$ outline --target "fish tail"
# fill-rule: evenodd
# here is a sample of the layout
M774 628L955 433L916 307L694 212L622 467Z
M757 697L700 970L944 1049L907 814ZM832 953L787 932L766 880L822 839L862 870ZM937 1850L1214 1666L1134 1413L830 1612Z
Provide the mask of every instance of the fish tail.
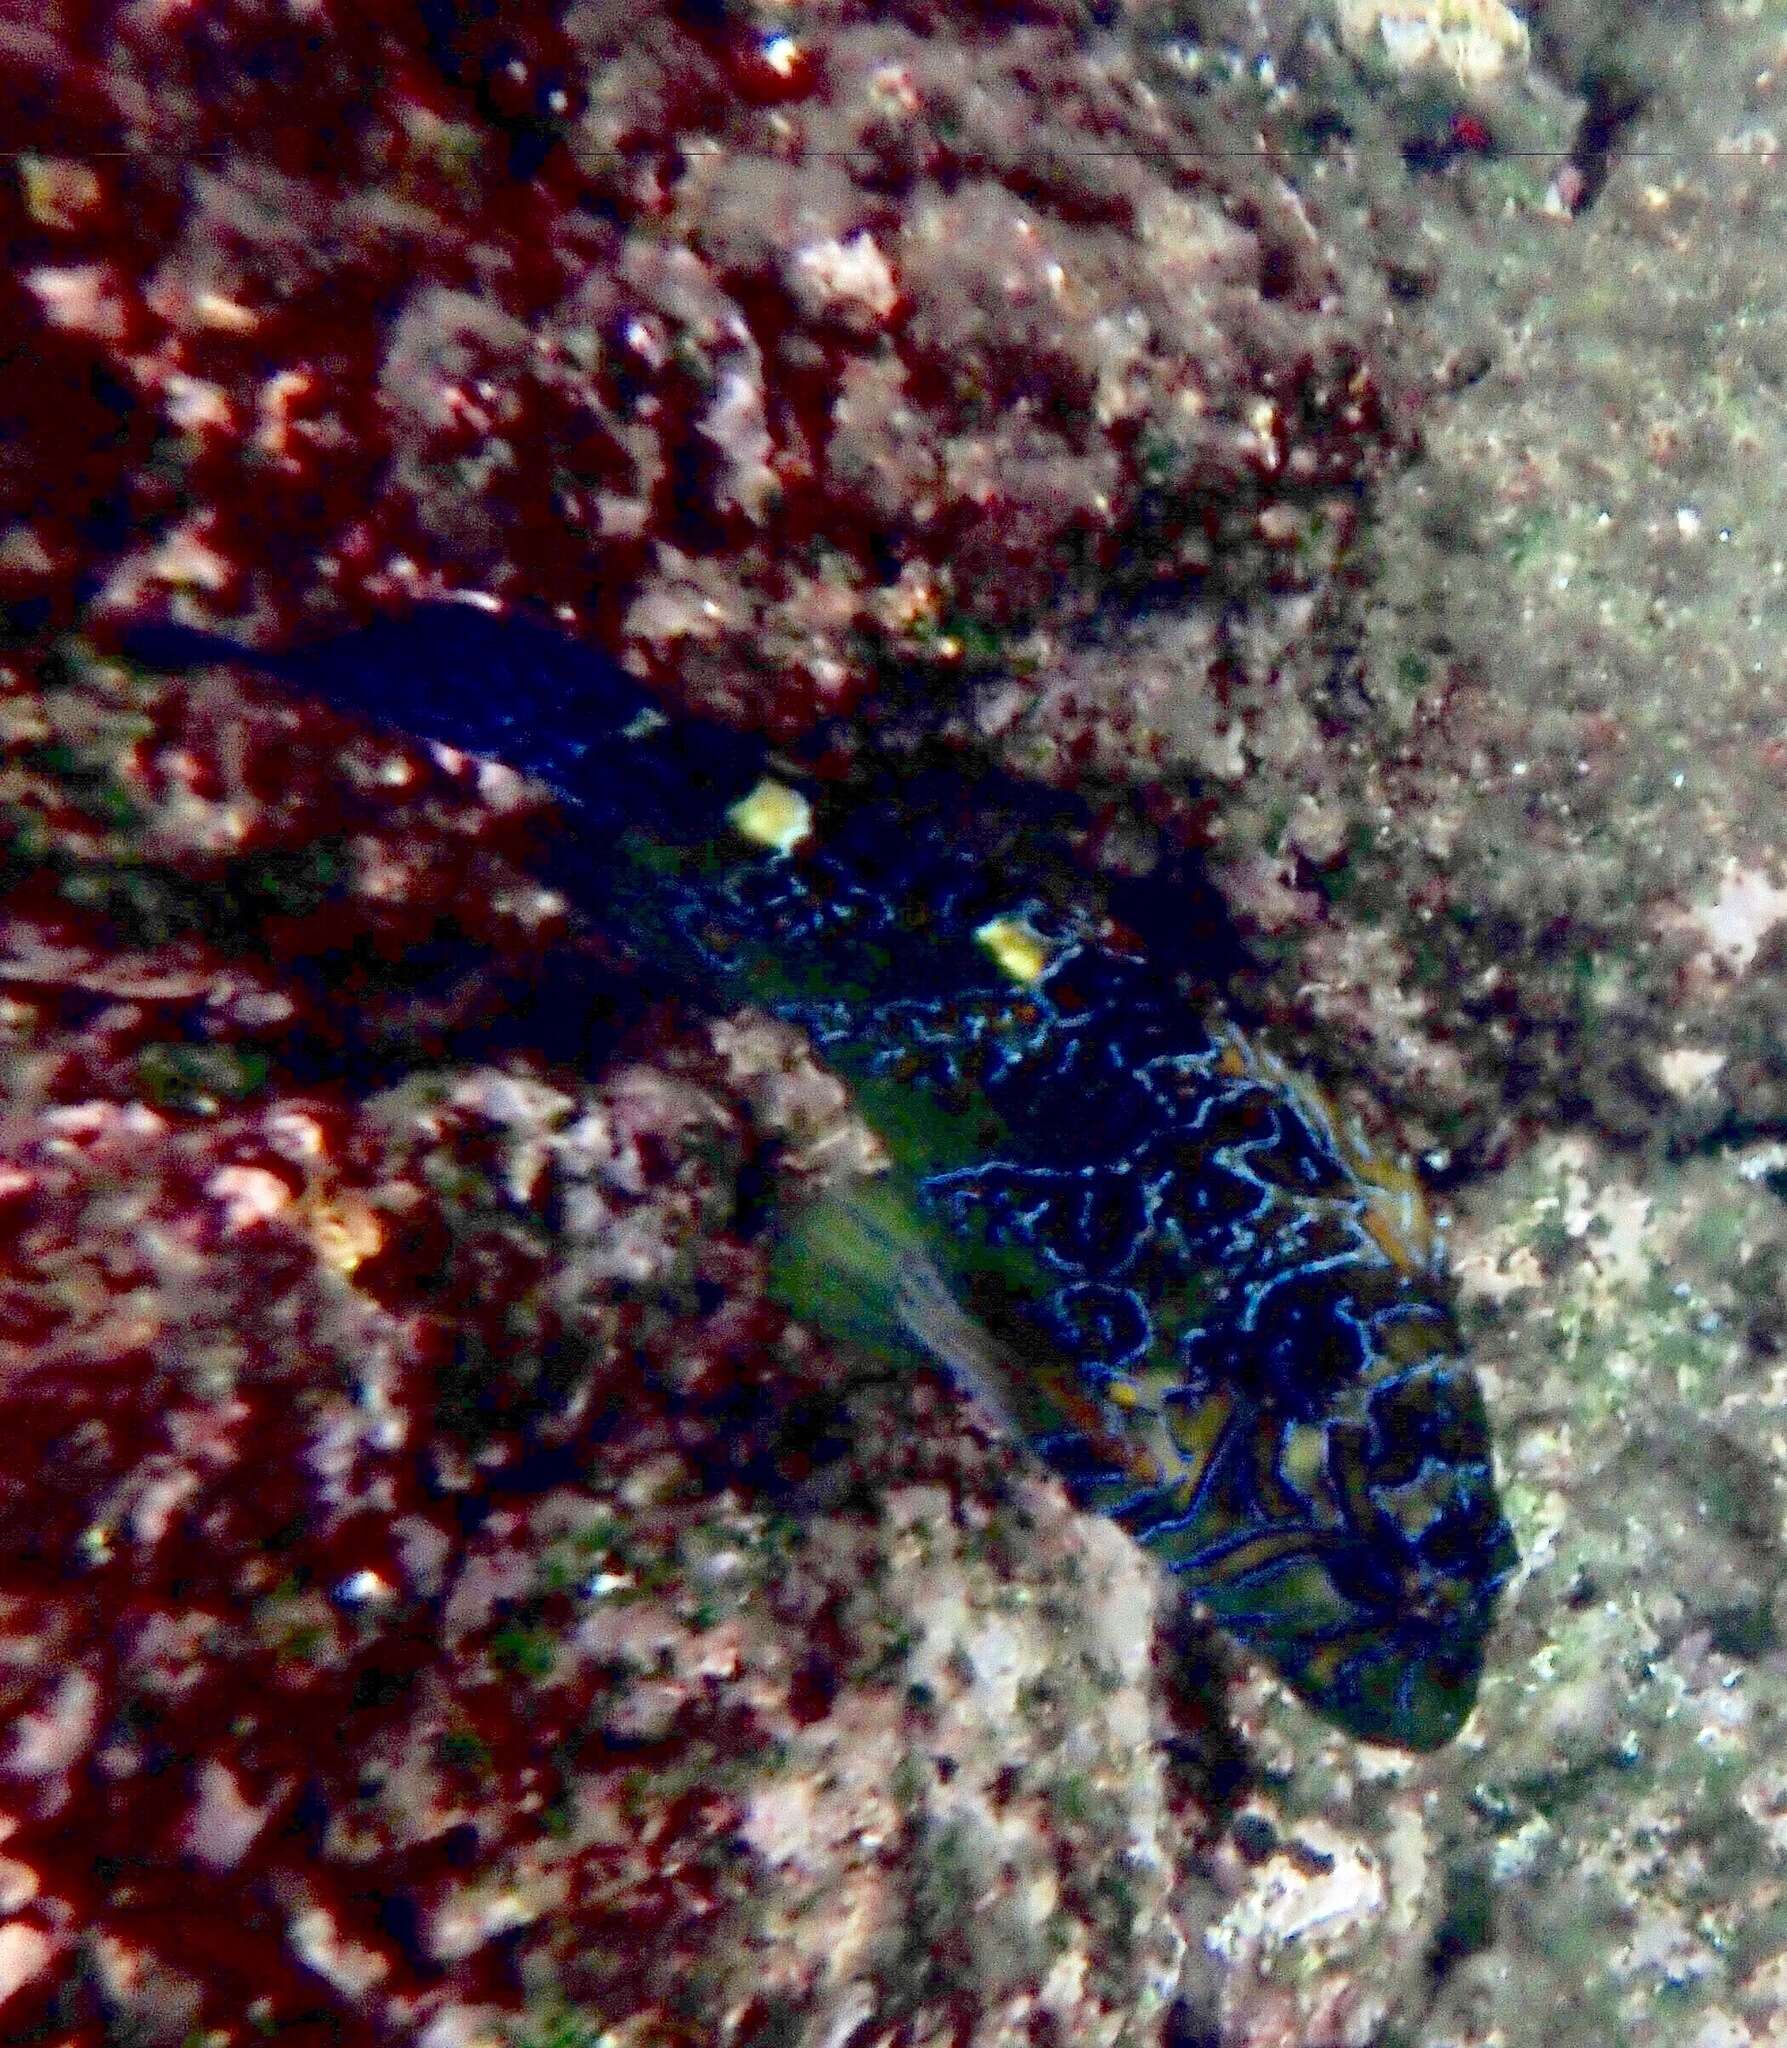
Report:
M540 778L577 812L597 841L635 831L678 839L710 836L761 773L764 745L751 736L700 720L667 718L651 694L609 654L526 617L497 614L470 602L434 601L348 634L278 649L256 647L172 619L131 623L119 636L119 651L142 666L174 673L231 663L255 669L350 716L430 738Z

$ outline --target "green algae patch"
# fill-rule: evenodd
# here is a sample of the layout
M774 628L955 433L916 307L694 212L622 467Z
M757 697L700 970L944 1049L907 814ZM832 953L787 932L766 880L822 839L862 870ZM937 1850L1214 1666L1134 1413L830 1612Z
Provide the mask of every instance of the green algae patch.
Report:
M1774 1668L1785 1594L1779 1536L1787 1490L1772 1353L1787 1210L1769 1184L1771 1143L1726 1145L1683 1160L1640 1159L1575 1136L1544 1141L1495 1183L1485 1229L1464 1228L1459 1255L1467 1307L1498 1408L1506 1507L1522 1541L1523 1569L1491 1654L1472 1730L1486 1767L1447 1822L1451 1860L1488 1896L1488 1941L1451 1956L1425 2042L1442 2042L1466 2012L1491 2013L1508 2037L1665 2047L1752 2003L1763 1957L1743 1929L1780 1923L1787 1887L1775 1826L1774 1734L1787 1714L1787 1685Z
M263 1091L269 1082L270 1060L267 1054L253 1048L195 1045L157 1041L144 1047L138 1057L138 1075L145 1099L159 1107L197 1114L214 1113L221 1104L247 1101Z

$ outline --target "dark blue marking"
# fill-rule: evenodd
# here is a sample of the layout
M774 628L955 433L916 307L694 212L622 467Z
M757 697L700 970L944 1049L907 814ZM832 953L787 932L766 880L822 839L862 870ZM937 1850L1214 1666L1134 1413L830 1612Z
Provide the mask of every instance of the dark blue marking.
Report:
M1153 1326L1145 1305L1133 1289L1116 1287L1100 1282L1079 1282L1046 1296L1040 1321L1050 1338L1080 1363L1083 1372L1095 1369L1108 1379L1129 1370L1145 1358L1153 1342Z
M1112 1519L1124 1522L1130 1529L1130 1533L1145 1541L1147 1532L1129 1519L1139 1510L1162 1501L1169 1489L1158 1483L1151 1483L1114 1502L1102 1503L1100 1511Z

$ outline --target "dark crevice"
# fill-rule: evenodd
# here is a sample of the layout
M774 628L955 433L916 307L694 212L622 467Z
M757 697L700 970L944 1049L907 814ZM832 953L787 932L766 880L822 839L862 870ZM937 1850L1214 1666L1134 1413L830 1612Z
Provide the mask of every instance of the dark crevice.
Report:
M1492 1946L1494 1938L1494 1888L1487 1865L1471 1860L1447 1871L1443 1885L1440 1917L1427 1958L1429 1977L1436 1988L1462 1963Z
M1591 69L1581 82L1587 103L1566 162L1580 181L1571 209L1578 217L1594 204L1607 182L1618 142L1647 105L1648 94L1634 79L1613 67L1603 70Z

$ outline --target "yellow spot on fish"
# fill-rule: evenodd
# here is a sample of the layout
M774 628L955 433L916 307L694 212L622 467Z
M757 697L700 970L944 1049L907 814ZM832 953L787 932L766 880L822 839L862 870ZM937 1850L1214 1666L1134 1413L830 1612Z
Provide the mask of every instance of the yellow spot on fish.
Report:
M1050 963L1052 951L1047 940L1021 916L999 916L975 929L974 937L1009 978L1021 984L1031 985L1039 981Z
M1052 1363L1037 1367L1034 1381L1065 1421L1082 1432L1105 1460L1146 1485L1160 1484L1166 1474L1156 1455L1137 1440L1122 1409L1115 1415L1085 1391L1077 1376Z
M1318 1424L1292 1423L1285 1429L1280 1448L1279 1469L1282 1478L1307 1500L1327 1499L1329 1492L1326 1479L1326 1432Z
M1303 1671L1309 1683L1319 1688L1332 1686L1343 1664L1356 1647L1350 1640L1343 1640L1316 1648L1305 1660Z
M777 853L787 853L812 834L812 809L802 792L767 776L727 811L727 819L742 836Z
M1378 1332L1381 1359L1364 1376L1368 1381L1391 1377L1399 1372L1424 1363L1448 1351L1458 1350L1458 1334L1443 1313L1429 1303L1418 1303Z
M1193 1409L1177 1405L1169 1411L1169 1428L1173 1443L1183 1462L1180 1484L1180 1506L1189 1506L1206 1473L1235 1405L1232 1395L1219 1390Z

